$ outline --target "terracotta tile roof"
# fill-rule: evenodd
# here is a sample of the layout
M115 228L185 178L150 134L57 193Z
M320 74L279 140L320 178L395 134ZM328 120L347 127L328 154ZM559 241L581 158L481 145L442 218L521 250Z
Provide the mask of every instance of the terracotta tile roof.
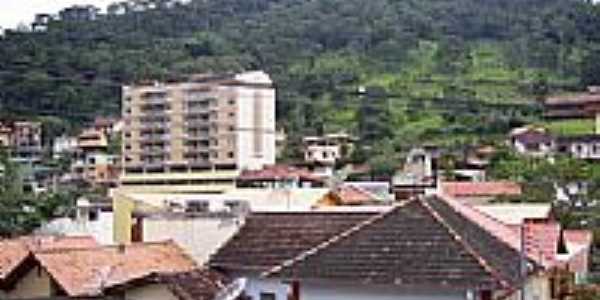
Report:
M525 241L528 258L546 269L563 265L564 260L570 264L572 260L576 260L579 258L574 256L578 250L582 249L583 245L591 245L591 233L588 231L583 231L572 233L568 230L563 231L563 235L567 245L568 254L562 256L558 253L561 236L561 228L560 224L550 218L525 219L523 220L525 229ZM472 205L457 200L442 197L441 199L467 218L481 227L518 252L521 248L521 224L507 224Z
M379 200L376 195L374 195L368 191L359 187L352 185L342 185L337 188L331 192L335 198L339 201L338 205L365 205L380 201Z
M322 182L322 180L314 175L306 169L285 165L274 165L272 166L268 166L261 170L244 170L238 178L239 180L248 181L264 181L287 180L294 180L296 179L304 181Z
M237 234L233 237L210 258L209 266L232 270L239 270L259 272L265 271L317 245L363 221L377 214L360 212L304 212L300 213L256 213L249 216Z
M42 251L58 249L64 249L85 248L99 246L94 238L89 236L73 237L45 236L28 236L14 239L0 241L0 281L3 280L29 256L33 251Z
M167 283L170 289L176 296L180 300L214 300L217 294L227 287L232 282L231 279L220 273L213 270L205 269L198 269L187 272L184 272L166 275L162 275L161 281Z
M482 197L508 195L521 195L522 191L521 187L518 183L505 181L500 181L496 182L442 182L442 191L446 196L455 197Z
M564 230L564 237L566 242L568 243L572 243L576 245L590 246L592 243L593 239L593 235L591 231L587 230Z
M450 206L463 216L479 226L515 250L520 251L521 247L520 226L508 225L493 217L485 213L473 206L467 203L445 197L439 197L442 201ZM528 258L543 266L544 261L540 259L539 253L542 251L537 248L536 244L531 244L528 248Z
M554 221L526 221L524 226L525 230L525 247L530 256L538 261L542 266L549 267L555 265L557 261L557 252L559 248L559 244L561 232L561 225Z
M375 284L421 286L449 286L500 290L513 288L520 280L520 257L517 251L469 219L465 217L445 202L436 198L416 200L357 224L351 228L308 250L301 253L263 274L268 277L282 277L288 279L322 279L361 282L367 284Z
M69 296L83 296L98 295L102 293L104 288L108 288L146 277L150 274L183 272L192 270L196 267L195 262L189 257L176 245L172 241L155 243L141 243L124 246L92 247L94 248L36 252L35 257L40 264L64 291Z

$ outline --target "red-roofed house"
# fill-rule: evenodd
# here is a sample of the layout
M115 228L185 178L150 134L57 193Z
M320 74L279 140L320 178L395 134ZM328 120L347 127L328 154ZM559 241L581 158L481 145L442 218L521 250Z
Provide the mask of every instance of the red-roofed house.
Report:
M286 165L271 165L259 170L243 170L237 180L237 185L240 187L258 187L262 188L267 187L321 187L324 185L324 181L320 178L314 175L307 169Z
M356 185L344 184L335 188L322 197L316 205L321 207L332 206L359 206L384 204L386 199L382 199L377 195L367 190Z
M11 268L2 273L7 280L2 281L1 290L3 299L25 299L64 296L72 298L106 296L122 296L127 299L138 300L148 299L165 300L175 300L182 299L172 289L172 282L167 282L167 277L179 273L193 271L197 266L193 260L171 241L113 246L100 246L80 240L67 243L59 243L48 246L14 246L20 242L2 243L7 248L15 251L2 251L4 259L0 261L10 261ZM30 249L29 254L22 258L23 249Z
M519 183L506 181L498 181L494 182L441 182L441 195L447 197L459 200L468 201L474 204L486 203L487 202L501 196L518 196L522 194L522 189Z

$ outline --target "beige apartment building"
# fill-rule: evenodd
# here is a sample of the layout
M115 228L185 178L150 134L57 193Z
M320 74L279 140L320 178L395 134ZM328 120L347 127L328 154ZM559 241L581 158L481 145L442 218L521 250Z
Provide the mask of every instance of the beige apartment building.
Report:
M184 81L176 82L141 84L123 87L123 115L124 119L123 142L123 162L124 169L121 181L123 189L134 189L142 185L147 193L152 189L163 192L185 192L198 191L193 186L219 185L224 186L233 185L233 181L240 171L246 169L258 169L275 162L275 90L269 76L261 70L234 75L194 75Z

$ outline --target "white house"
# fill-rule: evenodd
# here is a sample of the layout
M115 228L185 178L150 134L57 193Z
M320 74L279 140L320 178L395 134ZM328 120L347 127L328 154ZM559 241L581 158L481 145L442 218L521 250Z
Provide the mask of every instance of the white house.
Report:
M518 128L511 131L510 136L510 144L517 153L537 157L545 157L553 154L555 146L554 138L549 134L545 128L527 127L522 128Z

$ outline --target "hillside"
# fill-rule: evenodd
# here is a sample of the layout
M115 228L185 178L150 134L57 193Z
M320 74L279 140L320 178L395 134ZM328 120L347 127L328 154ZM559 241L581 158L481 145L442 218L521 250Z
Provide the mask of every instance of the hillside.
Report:
M6 34L0 41L0 111L6 116L48 116L55 131L63 127L77 127L97 114L119 114L120 85L138 79L164 79L195 72L220 72L262 68L272 74L278 86L278 120L293 139L305 133L349 128L369 143L386 139L392 147L400 148L412 141L433 141L451 144L469 142L477 138L491 138L522 122L539 121L539 111L535 100L554 90L578 89L587 84L600 83L600 7L583 0L311 0L193 0L186 4L170 5L168 0L129 1L112 5L107 15L90 22L52 22L47 33L15 32ZM368 95L355 94L359 86L368 86Z

